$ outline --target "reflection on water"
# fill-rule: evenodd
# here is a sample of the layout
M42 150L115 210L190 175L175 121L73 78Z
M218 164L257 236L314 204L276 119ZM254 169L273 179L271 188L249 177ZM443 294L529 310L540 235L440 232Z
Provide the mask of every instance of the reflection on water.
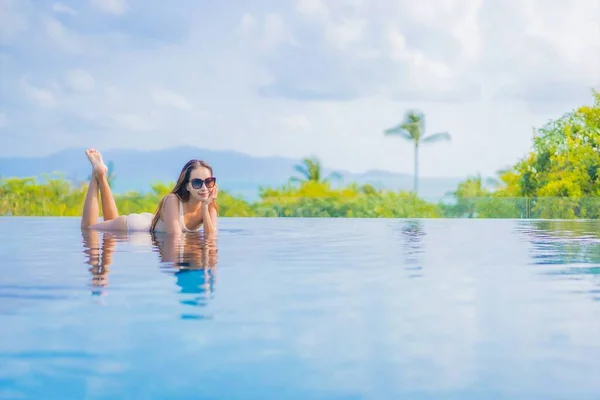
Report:
M82 230L84 253L87 257L85 263L90 266L89 270L92 275L91 284L92 295L106 295L105 287L108 285L108 278L111 265L113 261L113 256L116 248L117 242L127 240L127 234L107 232L102 233L92 230Z
M527 238L531 244L531 264L537 267L541 274L548 276L556 276L557 279L582 280L588 281L592 286L586 290L577 289L573 292L589 294L595 301L600 301L600 221L566 221L531 221L518 227L518 231Z
M218 260L218 252L216 239L212 238L205 239L200 235L193 233L187 233L177 239L166 235L153 235L153 241L154 249L160 256L163 271L174 275L177 284L180 288L180 294L191 295L193 297L179 300L182 305L194 307L204 307L213 296L216 276L216 268ZM196 312L189 311L182 314L181 319L206 319L206 315Z
M590 264L600 264L600 221L531 221L522 225L517 229L523 236L528 238L532 246L531 256L533 264L542 265L579 263Z
M583 400L600 398L600 310L598 277L600 225L596 222L556 223L502 220L222 219L218 244L195 234L186 234L178 241L167 235L99 233L80 230L77 219L32 218L0 221L0 398L109 400L113 398L308 399L558 399Z
M106 296L108 292L110 269L113 262L114 254L119 243L126 244L132 242L138 245L151 242L152 249L158 256L160 268L163 272L172 275L182 295L193 295L193 298L180 299L180 304L195 307L202 307L207 305L214 292L214 288L218 258L217 240L213 238L204 238L202 234L192 233L185 233L179 237L164 234L104 232L92 230L82 230L84 253L86 257L85 263L90 266L89 270L92 276L90 285L92 295ZM202 314L188 312L181 315L182 319L205 319Z
M423 276L423 269L421 260L421 256L424 252L423 241L425 234L422 221L418 220L408 220L402 224L401 233L404 240L403 244L403 248L405 256L405 269L410 272L409 278L418 278Z

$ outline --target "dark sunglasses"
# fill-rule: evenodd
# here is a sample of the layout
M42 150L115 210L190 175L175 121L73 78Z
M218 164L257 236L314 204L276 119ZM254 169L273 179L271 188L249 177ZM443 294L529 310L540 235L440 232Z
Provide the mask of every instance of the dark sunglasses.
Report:
M192 179L190 181L191 184L194 189L200 189L205 184L207 188L212 188L214 187L216 182L216 178L214 177L210 177L203 180L198 178Z

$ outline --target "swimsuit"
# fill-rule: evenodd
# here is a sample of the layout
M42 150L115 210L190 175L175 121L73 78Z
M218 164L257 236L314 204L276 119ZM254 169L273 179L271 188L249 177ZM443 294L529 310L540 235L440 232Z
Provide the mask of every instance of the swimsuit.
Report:
M127 231L131 232L138 231L144 231L149 232L154 217L153 213L146 212L142 213L133 213L126 216ZM181 200L179 202L179 220L180 226L183 232L196 232L200 230L202 226L202 222L197 229L191 230L186 227L184 221L183 206ZM164 221L159 218L154 231L160 232L164 232Z

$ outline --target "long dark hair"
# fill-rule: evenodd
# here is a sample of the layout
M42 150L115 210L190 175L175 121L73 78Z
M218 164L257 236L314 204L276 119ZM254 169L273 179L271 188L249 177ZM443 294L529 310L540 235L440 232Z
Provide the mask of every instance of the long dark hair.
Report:
M154 232L156 226L160 218L162 207L166 198L170 194L174 194L183 202L189 201L190 196L190 192L187 190L186 185L189 181L191 173L194 169L201 167L207 168L210 172L211 176L213 175L213 170L211 166L203 160L194 159L187 162L182 169L175 185L168 195L162 198L157 208L151 224L150 231ZM215 198L208 207L214 207L218 211L218 204Z

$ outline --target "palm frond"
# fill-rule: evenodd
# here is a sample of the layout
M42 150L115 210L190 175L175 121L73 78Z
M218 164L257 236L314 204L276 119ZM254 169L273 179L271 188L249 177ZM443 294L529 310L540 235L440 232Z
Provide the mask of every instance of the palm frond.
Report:
M424 143L435 143L441 141L447 141L451 140L451 135L447 132L439 132L427 136L422 139L423 144Z
M421 111L417 110L409 110L405 113L404 118L404 122L408 123L412 123L421 124L424 120L424 115Z
M310 176L309 170L304 166L302 165L297 164L293 166L294 170L295 170L304 177L307 178Z
M400 136L407 140L413 140L412 136L409 131L404 128L402 123L400 125L384 130L384 135L387 136Z
M336 172L332 172L323 180L327 181L334 180L341 180L343 177L340 173Z
M419 129L421 136L425 131L425 117L424 113L419 110L408 110L405 114L404 119L404 123L413 125Z

